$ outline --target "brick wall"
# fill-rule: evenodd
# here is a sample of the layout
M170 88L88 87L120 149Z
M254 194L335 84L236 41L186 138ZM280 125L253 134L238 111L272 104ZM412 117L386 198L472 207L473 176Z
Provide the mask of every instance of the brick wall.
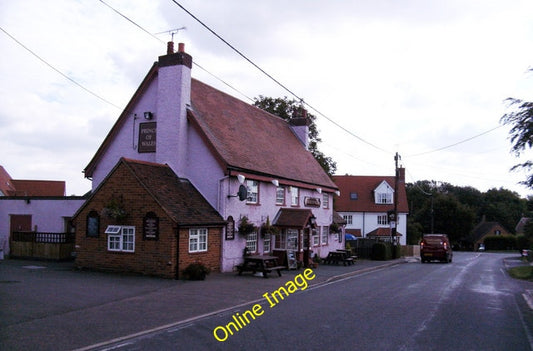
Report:
M221 259L221 248L222 228L208 228L208 240L207 238L208 248L207 252L189 253L189 228L181 228L179 235L180 239L179 246L179 262L180 278L181 276L181 271L187 267L190 263L202 263L213 271L220 271Z
M76 231L76 265L81 268L127 272L132 272L169 278L176 278L176 255L177 251L176 234L177 230L175 224L166 214L152 197L139 184L124 166L120 165L112 175L102 185L75 219ZM108 225L126 225L135 227L135 253L107 251L107 235L105 231ZM143 240L143 218L150 211L155 213L159 220L159 240ZM113 200L121 203L128 214L127 219L117 220L103 215L101 210ZM86 237L86 220L89 212L93 210L100 214L99 237Z

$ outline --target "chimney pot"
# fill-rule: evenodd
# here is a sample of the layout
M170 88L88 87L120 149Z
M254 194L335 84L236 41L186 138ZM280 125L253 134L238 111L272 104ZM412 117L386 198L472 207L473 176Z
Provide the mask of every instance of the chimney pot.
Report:
M174 52L174 43L171 41L167 43L167 55L173 54Z
M178 46L178 52L183 53L185 52L185 48L184 50L185 44L183 43L179 43Z

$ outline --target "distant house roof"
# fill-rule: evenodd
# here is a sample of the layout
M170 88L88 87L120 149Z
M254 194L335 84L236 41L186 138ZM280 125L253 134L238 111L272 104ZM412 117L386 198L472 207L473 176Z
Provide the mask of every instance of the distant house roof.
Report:
M13 179L1 165L0 168L0 190L4 196L65 196L65 181L37 180L21 180Z
M385 180L393 189L395 184L395 176L355 176L349 175L339 176L335 175L332 179L337 185L341 193L340 197L336 198L334 205L335 210L339 212L382 212L394 209L394 204L376 204L374 196L374 190ZM409 211L404 182L399 182L398 195L398 212L405 213Z
M309 184L337 190L337 187L314 158L312 154L305 148L294 134L285 120L233 97L197 80L192 79L191 96L191 108L189 112L189 118L196 123L209 141L223 165L227 168L252 172L284 179L300 181Z
M524 228L527 223L532 219L527 217L522 217L518 223L515 228L515 232L518 234L523 234L524 232Z
M511 235L501 224L497 222L493 222L481 221L472 231L471 237L473 242L477 242L485 236L490 235L497 235L495 231L500 231L500 235Z
M367 234L367 237L390 237L391 235L391 229L389 228L381 227L372 231ZM399 236L403 236L401 233L397 232L396 234L397 238Z
M0 192L1 192L0 196L10 196L14 193L15 189L12 183L11 182L12 178L4 168L3 166L0 166Z
M179 178L169 166L153 163L121 158L117 164L100 186L102 186L118 167L122 166L126 167L139 182L140 186L144 187L149 194L158 202L161 207L169 216L173 220L180 225L223 225L225 222L215 209L211 206L191 183L187 179ZM90 199L78 210L78 214L90 200ZM99 190L97 189L91 197Z

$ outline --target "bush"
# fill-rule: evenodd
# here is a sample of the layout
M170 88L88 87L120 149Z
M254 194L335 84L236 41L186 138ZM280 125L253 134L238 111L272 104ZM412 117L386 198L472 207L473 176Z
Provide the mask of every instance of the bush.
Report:
M517 244L515 236L489 236L484 239L485 249L488 250L512 250L516 249Z
M184 279L191 280L205 280L206 276L210 273L210 269L201 263L192 263L187 266L182 272L183 276Z
M391 251L391 245L387 243L375 243L372 247L372 259L375 260L387 260L391 259L392 254Z
M520 251L518 252L520 252L525 249L533 249L533 241L529 238L524 235L517 235L516 240L517 249Z

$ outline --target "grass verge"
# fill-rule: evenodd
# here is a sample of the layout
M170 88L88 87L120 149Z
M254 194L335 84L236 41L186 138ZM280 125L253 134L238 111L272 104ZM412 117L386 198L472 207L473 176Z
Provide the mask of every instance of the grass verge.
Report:
M533 281L533 266L517 266L519 267L515 267L508 269L509 274L514 278L519 279L531 281Z

